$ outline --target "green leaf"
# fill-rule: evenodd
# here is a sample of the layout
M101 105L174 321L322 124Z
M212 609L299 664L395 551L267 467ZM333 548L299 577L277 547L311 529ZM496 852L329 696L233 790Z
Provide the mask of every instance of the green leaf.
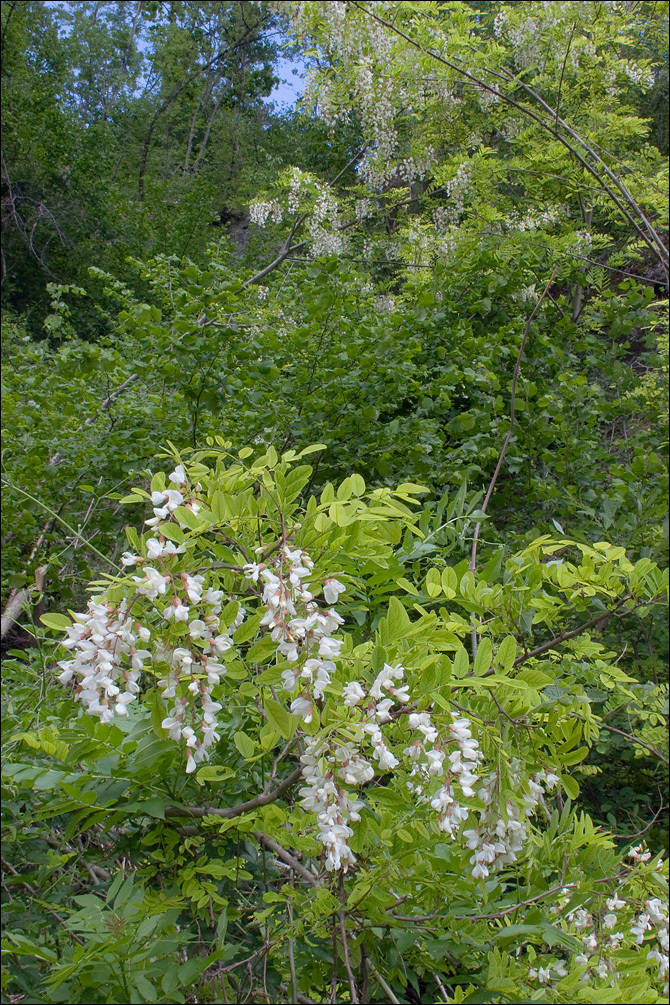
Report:
M229 517L229 510L226 504L226 498L223 492L216 490L213 494L210 502L212 513L215 517L218 523L223 523Z
M452 599L457 595L458 583L458 578L454 568L448 567L443 569L441 575L441 582L442 590L447 598L448 599Z
M198 770L196 776L196 780L200 782L213 782L218 783L235 776L235 771L227 766L221 765L203 765Z
M234 640L236 644L241 644L247 642L256 635L264 613L262 612L246 619L235 631Z
M297 454L295 459L299 459L312 453L327 449L327 444L318 443L317 444L313 444L306 447L298 454Z
M442 585L441 574L439 570L435 568L428 569L428 572L426 578L426 591L429 597L433 598L439 596L442 591Z
M517 644L515 638L508 636L503 639L498 648L496 656L496 662L500 663L504 672L507 673L512 669L517 652Z
M72 619L64 615L56 613L48 613L40 616L41 623L50 629L61 632L73 625Z
M57 614L41 614L39 619L47 628L51 628L54 631L63 631L67 628L72 628L72 619L67 617L65 614Z
M455 677L461 679L467 676L469 669L469 657L465 648L460 648L455 651L453 659L453 672Z
M484 635L479 641L474 666L474 677L482 677L491 667L493 656L491 639Z
M404 636L411 625L406 609L397 597L391 597L389 603L388 617L389 635L390 639L396 640Z
M193 512L193 511L184 506L178 506L173 512L174 518L182 523L191 530L196 530L200 525L201 521ZM158 532L162 532L161 528Z
M248 734L242 731L238 731L233 735L233 740L237 749L245 760L250 760L254 757L256 749L256 743Z
M566 775L562 775L560 780L564 790L569 798L573 801L578 798L580 791L580 787L576 780L572 776Z
M165 523L159 528L159 532L162 536L175 543L181 545L185 539L185 534L181 527L175 523Z
M289 712L285 707L275 700L269 698L264 701L264 708L269 722L280 734L286 740L290 739L294 734L300 720Z

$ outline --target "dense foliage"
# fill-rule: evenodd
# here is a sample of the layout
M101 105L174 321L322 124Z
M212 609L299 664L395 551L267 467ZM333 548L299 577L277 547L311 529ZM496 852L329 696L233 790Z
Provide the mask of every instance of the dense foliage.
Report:
M667 995L667 370L667 3L184 2L30 3L2 4L3 158L3 972L3 1002L663 1002ZM306 71L301 109L286 111L267 100L286 54Z

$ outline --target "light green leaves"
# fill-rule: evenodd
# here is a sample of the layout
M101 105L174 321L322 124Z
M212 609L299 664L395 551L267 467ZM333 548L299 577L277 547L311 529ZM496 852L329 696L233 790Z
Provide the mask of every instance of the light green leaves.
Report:
M256 743L248 734L243 731L237 731L233 737L233 741L237 749L245 760L251 760L254 756L256 752Z
M52 630L61 632L68 628L72 627L72 620L66 616L58 613L49 613L40 616L41 623Z

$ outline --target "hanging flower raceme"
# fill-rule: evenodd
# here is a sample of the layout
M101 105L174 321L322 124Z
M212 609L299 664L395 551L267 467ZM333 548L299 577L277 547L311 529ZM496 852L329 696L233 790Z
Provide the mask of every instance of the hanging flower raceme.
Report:
M125 600L117 607L105 602L97 603L92 598L88 603L87 612L74 615L75 624L67 629L69 639L62 644L75 653L75 659L58 663L62 670L58 680L65 684L78 677L77 686L78 696L91 715L97 716L104 722L110 722L115 714L126 715L128 705L136 699L139 689L137 682L145 660L152 655L148 650L136 647L139 641L149 641L150 632L132 619Z

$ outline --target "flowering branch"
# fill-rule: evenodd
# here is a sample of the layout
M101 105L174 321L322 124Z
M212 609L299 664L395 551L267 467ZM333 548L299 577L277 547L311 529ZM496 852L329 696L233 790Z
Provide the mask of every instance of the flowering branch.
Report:
M407 43L431 58L445 65L457 73L505 102L530 118L567 148L610 198L645 243L660 260L667 277L668 253L660 239L649 223L636 201L588 144L558 117L558 122L602 167L631 206L639 215L652 236L648 236L598 172L556 128L536 114L529 108L517 102L503 91L489 85L462 67L420 44L392 23L374 13L356 0L351 0L351 5L404 39ZM557 115L556 110L552 109L534 92L516 78L511 78L541 103L553 115ZM485 71L508 82L510 78L487 68Z

